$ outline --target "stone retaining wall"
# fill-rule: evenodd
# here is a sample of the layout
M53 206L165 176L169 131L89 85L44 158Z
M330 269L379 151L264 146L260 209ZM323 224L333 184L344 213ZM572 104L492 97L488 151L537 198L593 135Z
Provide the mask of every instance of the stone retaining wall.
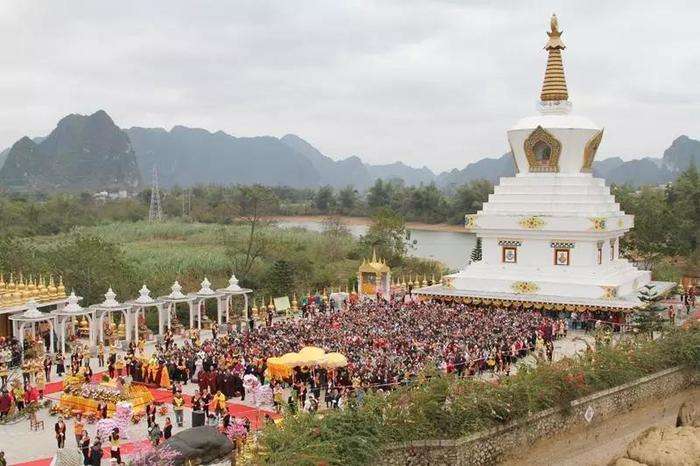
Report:
M671 368L637 380L633 382L575 400L571 404L571 409L565 412L562 408L552 408L532 415L525 419L457 439L451 440L434 440L416 441L386 446L376 464L389 466L420 465L440 466L445 465L469 466L476 465L494 464L508 452L517 448L526 446L541 438L550 436L588 422L584 416L589 407L594 411L590 424L594 425L608 417L628 411L644 400L663 397L678 392L694 383L698 373L682 368Z

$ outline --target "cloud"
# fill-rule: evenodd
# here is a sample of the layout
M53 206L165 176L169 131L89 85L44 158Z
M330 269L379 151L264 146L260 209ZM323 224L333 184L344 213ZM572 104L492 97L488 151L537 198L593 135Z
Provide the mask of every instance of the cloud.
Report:
M103 107L122 127L190 125L242 135L297 133L333 157L356 155L376 164L400 161L439 170L463 166L484 156L497 156L508 150L504 131L518 119L534 112L546 60L543 48L549 15L556 10L564 30L566 71L573 108L607 128L601 155L629 157L660 154L679 133L698 137L698 123L688 115L699 99L695 78L700 70L700 38L694 32L700 6L694 2L635 2L633 9L626 2L436 1L407 0L363 1L129 1L111 2L36 0L7 0L0 5L0 38L3 67L0 82L4 110L0 113L0 145L8 146L25 134L32 136L48 133L65 113L88 113Z

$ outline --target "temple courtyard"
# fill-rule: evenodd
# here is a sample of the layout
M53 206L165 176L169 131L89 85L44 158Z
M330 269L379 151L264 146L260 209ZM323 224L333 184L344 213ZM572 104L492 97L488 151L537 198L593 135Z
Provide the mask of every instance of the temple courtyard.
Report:
M53 457L56 453L56 444L53 427L58 418L49 414L48 409L40 409L37 418L44 422L44 430L31 431L27 419L23 419L17 424L0 426L0 436L3 440L2 447L9 464L24 466L43 466L52 464ZM247 401L241 401L239 397L228 401L229 410L234 416L248 418L254 428L260 426L266 414L276 417L279 415L269 408L259 409ZM555 342L554 359L570 356L586 348L586 342L593 345L593 337L580 331L570 332L567 338ZM126 458L139 451L140 446L149 444L145 418L138 423L130 425L122 446L122 454ZM157 415L157 422L162 427L167 416L173 421L173 434L191 427L191 406L187 402L184 417L184 427L180 428L176 426L171 402L172 396L168 389L151 389L156 401L162 401L168 409L168 415ZM56 375L54 366L51 383L47 384L46 398L58 401L62 393L61 383ZM66 420L67 428L66 448L78 448L73 435L74 419ZM97 358L92 358L91 362L94 372L93 380L99 380L106 369L97 367ZM191 396L198 387L196 383L189 383L183 386L183 394ZM108 443L104 450L103 464L109 464ZM95 425L87 424L90 439L94 438ZM151 354L155 348L152 342L146 345L146 353ZM534 357L530 356L522 361L523 364L534 363ZM204 332L203 337L210 338L210 332ZM489 373L481 377L492 377ZM177 343L183 343L178 338Z

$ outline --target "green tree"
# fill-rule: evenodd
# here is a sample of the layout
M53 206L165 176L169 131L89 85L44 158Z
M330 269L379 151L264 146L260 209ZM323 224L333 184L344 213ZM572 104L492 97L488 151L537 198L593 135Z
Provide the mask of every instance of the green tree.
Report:
M61 275L68 290L74 289L76 293L84 298L83 303L102 302L104 294L110 286L120 295L125 297L135 293L139 281L130 268L121 249L116 245L97 236L75 233L64 242L58 243L46 253L47 263L50 272L55 276Z
M489 194L493 193L493 184L486 180L475 180L468 184L461 185L455 192L450 201L450 207L449 222L455 224L463 223L465 214L472 214L478 211L488 199Z
M622 244L623 250L631 254L634 259L642 263L644 268L651 269L664 255L669 253L673 248L675 226L677 218L673 215L667 205L663 190L652 187L643 187L639 193L629 194L622 191L620 198L623 202L621 203L626 212L635 215L635 224L633 229L625 236Z
M671 215L675 221L670 249L670 253L688 256L694 252L700 243L700 174L693 164L675 180L666 190L666 201Z
M391 183L385 182L381 179L377 179L372 187L368 190L367 199L367 203L370 208L375 209L389 206L391 202L393 189Z
M319 189L316 195L315 200L315 205L318 210L323 213L328 213L334 209L336 204L333 188L330 186L324 186Z
M666 309L660 302L662 298L658 294L654 289L653 285L646 285L638 294L641 304L635 311L633 315L633 324L639 335L644 335L649 337L649 339L653 339L653 333L660 331L665 327L667 321L662 314Z
M270 189L259 185L247 187L243 186L238 188L234 206L237 213L236 221L245 226L247 231L243 241L239 241L235 238L229 237L225 239L226 253L232 260L234 264L234 271L243 279L247 277L256 261L263 255L270 241L263 229L272 223L267 217L278 205L279 201Z
M445 198L433 183L426 186L422 186L408 190L408 205L406 206L411 218L428 223L437 223L445 220L447 208L447 203Z
M372 218L372 222L366 234L362 237L362 241L368 249L376 248L378 254L394 264L400 263L407 251L408 245L404 218L388 209L384 208L379 210Z
M482 239L479 237L477 237L475 246L472 251L471 254L471 261L473 262L477 262L482 260Z
M325 251L327 258L334 261L339 259L343 256L344 246L349 242L350 236L350 232L339 216L327 216L323 222L323 233L326 249Z
M350 213L356 206L358 202L358 193L356 189L352 186L347 186L338 192L338 202L341 213L346 214Z
M288 262L284 260L276 260L272 265L269 274L269 285L271 292L277 296L286 296L290 295L294 288L294 276L292 268Z

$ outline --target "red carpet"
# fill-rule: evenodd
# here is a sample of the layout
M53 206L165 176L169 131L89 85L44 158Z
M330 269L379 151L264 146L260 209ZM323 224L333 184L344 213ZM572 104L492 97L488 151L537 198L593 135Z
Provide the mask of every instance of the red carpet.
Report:
M259 409L230 401L226 403L230 413L237 417L244 417L250 420L252 428L259 428L266 414L270 415L274 420L282 416L274 411L263 409L257 410ZM161 389L149 388L156 401L171 404L173 396L171 391L166 389ZM185 406L191 409L192 403L191 405L192 396L184 394Z
M253 429L258 429L264 422L265 414L270 415L274 419L279 419L281 415L273 411L265 409L258 409L238 403L229 401L227 404L229 412L236 417L249 419ZM171 391L167 389L148 388L153 395L156 401L164 403L171 404L173 396ZM134 452L136 448L149 442L146 438L135 442L122 444L121 449L122 455L127 455ZM14 466L49 466L51 462L51 458L19 463L15 463ZM46 384L45 395L62 391L62 381L58 381ZM191 409L191 404L192 396L186 394L182 396L185 400L185 406ZM97 382L101 380L103 372L101 372L93 375L92 381ZM103 460L109 460L109 445L104 450Z
M11 466L48 466L50 465L52 460L49 458L50 459L45 459L30 461L29 462L17 463L11 464Z
M120 448L122 456L128 455L133 453L139 447L150 444L150 441L147 439L143 439L135 442L127 443L121 445ZM12 466L50 466L52 459L48 457L47 459L35 460L27 462L13 464ZM103 449L103 460L109 460L110 456L110 450L109 446Z

